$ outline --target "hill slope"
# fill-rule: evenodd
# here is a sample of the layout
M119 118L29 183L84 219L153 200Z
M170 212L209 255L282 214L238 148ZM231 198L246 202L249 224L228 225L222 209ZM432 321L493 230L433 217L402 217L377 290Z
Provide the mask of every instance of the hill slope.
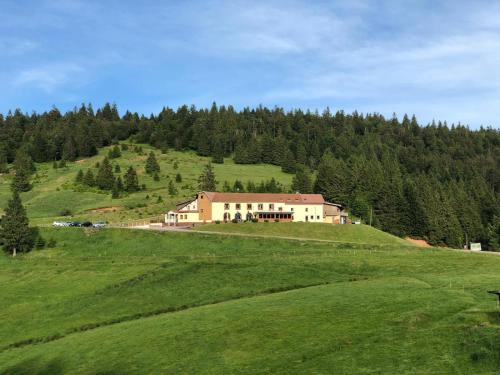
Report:
M46 238L56 238L58 245L53 249L33 252L16 260L0 256L0 282L8 287L0 290L2 305L0 312L0 373L32 373L36 371L83 373L221 373L309 373L313 372L360 373L491 373L500 370L500 320L495 301L484 292L499 285L500 256L425 249L398 245L325 243L183 233L162 233L120 230L83 231L79 229L43 230ZM342 226L340 230L365 230L359 226ZM347 238L353 233L337 234Z
M121 172L114 175L123 175L128 167L132 166L137 170L140 184L146 184L146 190L131 194L127 194L117 199L111 199L111 192L103 192L96 189L74 186L74 180L79 169L85 171L89 169L96 173L95 164L103 160L111 147L99 149L99 155L74 162L68 162L65 168L53 169L52 163L37 163L37 172L34 178L32 191L22 194L22 198L27 208L28 214L34 223L48 223L57 219L65 219L59 215L64 209L72 212L75 220L107 220L115 223L135 219L148 218L164 214L180 200L192 196L197 192L198 178L205 164L209 162L211 158L201 157L191 152L170 151L164 154L146 145L140 145L144 151L141 155L130 149L122 152L122 156L111 160L111 164L120 166ZM274 178L283 185L289 187L293 175L282 173L280 167L272 165L237 165L228 157L223 164L214 164L215 174L221 188L225 180L232 185L237 179L245 183L249 180L257 183ZM148 153L153 149L161 169L159 182L145 172L145 163ZM2 175L0 179L0 211L4 208L10 195L10 184L12 175ZM174 196L169 196L168 184L171 179L179 192ZM181 174L182 182L175 182L177 172ZM157 202L160 195L163 201Z

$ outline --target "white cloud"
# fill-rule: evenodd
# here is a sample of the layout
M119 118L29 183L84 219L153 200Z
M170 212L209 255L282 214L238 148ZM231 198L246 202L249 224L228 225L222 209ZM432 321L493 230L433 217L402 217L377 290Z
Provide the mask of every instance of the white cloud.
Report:
M72 63L58 63L49 65L22 70L13 81L14 85L19 86L29 86L41 89L48 93L52 93L55 89L68 84L72 82L76 82L80 81L80 76L85 70L79 65Z

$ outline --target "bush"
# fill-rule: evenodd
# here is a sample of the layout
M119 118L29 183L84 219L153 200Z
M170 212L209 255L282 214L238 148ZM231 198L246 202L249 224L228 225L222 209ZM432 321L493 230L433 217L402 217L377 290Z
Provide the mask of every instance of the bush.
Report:
M274 219L274 222L279 222L281 220L277 219Z
M267 223L270 221L267 219L265 219L264 222Z
M216 224L221 224L221 221L220 220L216 220L215 223Z
M236 219L232 219L231 222L234 223L238 223L238 220Z
M57 243L55 239L54 238L50 238L47 242L46 246L49 248L53 248L55 247Z
M59 216L70 216L72 215L72 211L70 209L66 208L64 209L63 209L59 212Z
M42 249L46 246L46 242L41 235L38 235L37 239L35 241L35 247L38 249Z
M250 220L254 223L257 223L258 221L258 219L257 218L253 218Z

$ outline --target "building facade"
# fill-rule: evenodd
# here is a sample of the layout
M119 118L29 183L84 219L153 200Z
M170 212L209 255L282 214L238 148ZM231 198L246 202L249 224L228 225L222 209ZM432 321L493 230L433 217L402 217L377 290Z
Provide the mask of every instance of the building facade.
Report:
M342 206L334 203L326 202L320 194L298 194L244 193L200 192L193 199L179 203L174 211L169 211L165 216L165 222L170 225L186 225L200 223L208 223L217 221L226 222L233 220L244 221L272 221L295 222L305 222L343 224L347 223L347 215Z

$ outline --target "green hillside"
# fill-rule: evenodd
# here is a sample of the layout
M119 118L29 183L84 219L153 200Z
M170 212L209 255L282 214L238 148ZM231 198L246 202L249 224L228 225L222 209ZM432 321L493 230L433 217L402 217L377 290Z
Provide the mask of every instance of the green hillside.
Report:
M146 145L141 145L144 153L138 154L131 149L122 152L122 157L111 160L112 164L120 166L122 177L129 166L134 166L139 176L139 184L146 184L146 190L126 195L118 199L112 199L110 192L103 192L93 188L75 187L74 180L79 169L85 171L89 169L96 173L95 164L103 160L111 147L99 149L99 155L74 162L68 162L66 168L53 169L52 163L38 163L36 175L33 180L34 189L21 195L30 217L34 223L49 223L54 220L63 219L60 215L63 210L70 210L75 220L107 220L113 223L144 218L149 218L163 214L184 198L193 196L197 191L197 179L205 165L211 158L201 157L191 152L181 152L173 151L163 154L158 150ZM257 183L274 178L286 187L291 184L292 175L283 173L278 166L262 164L256 165L237 165L228 157L223 164L214 164L215 174L221 188L224 180L232 184L237 179L245 183L250 180ZM154 181L153 177L145 173L145 163L148 153L153 149L161 168L160 181ZM4 208L10 195L10 183L13 175L0 175L0 211ZM171 197L168 192L168 183L172 178L179 193ZM175 182L176 173L181 173L182 182ZM160 195L163 201L157 202Z
M366 225L335 225L319 223L306 223L292 222L288 223L262 222L260 223L241 223L237 224L233 223L209 224L197 227L197 230L204 231L215 232L223 234L246 234L256 236L265 236L280 237L302 239L314 239L322 241L326 241L352 243L388 245L411 246L408 242L402 239Z
M332 373L345 374L376 373L429 373L497 373L500 369L500 316L494 299L485 292L500 286L500 256L401 246L379 233L372 244L328 243L194 233L163 233L127 230L43 229L43 236L57 240L56 248L36 251L15 259L0 256L0 301L0 374L67 373L77 374L100 373ZM337 226L336 239L347 241L358 231L369 243L372 229L360 226ZM298 228L283 228L285 233L300 233Z

